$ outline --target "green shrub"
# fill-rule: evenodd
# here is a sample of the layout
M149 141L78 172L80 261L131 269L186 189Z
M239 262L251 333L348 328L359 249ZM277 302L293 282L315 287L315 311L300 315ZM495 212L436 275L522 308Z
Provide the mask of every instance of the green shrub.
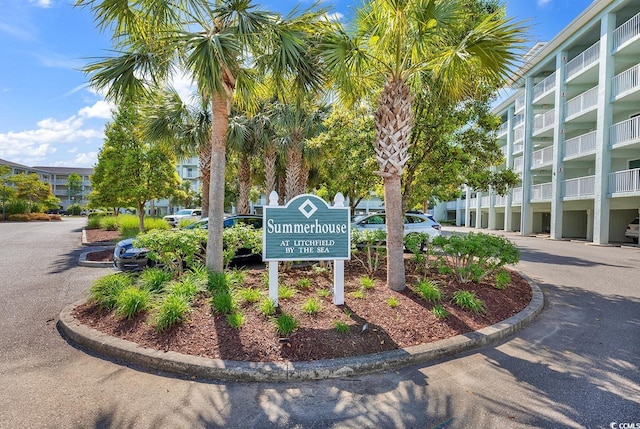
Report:
M363 299L364 297L364 292L362 289L358 289L358 290L351 292L350 295L355 299Z
M261 294L259 290L252 288L247 287L245 288L241 288L237 290L237 293L244 302L250 304L258 302L261 298Z
M120 291L116 299L115 314L120 317L128 319L134 316L138 313L146 310L149 305L149 291L145 289L141 289L135 286L129 286Z
M302 305L301 309L303 313L307 314L312 315L319 313L322 309L322 307L320 303L317 299L318 298L311 297L306 300Z
M162 218L152 217L144 217L144 225L145 231L156 230L170 230L171 228Z
M235 329L238 329L243 325L244 321L244 315L240 312L236 311L236 312L231 313L226 316L228 322L231 327Z
M472 292L465 290L459 290L454 292L452 300L455 304L462 308L470 311L476 313L483 313L485 310L485 306L484 302L476 297L474 292Z
M76 203L68 206L66 210L67 214L75 216L79 216L80 215L82 211L82 207L77 203Z
M155 322L156 330L161 332L172 327L176 324L185 320L187 314L190 308L189 304L183 296L169 294L164 297L159 306Z
M424 252L430 240L430 236L425 233L410 233L403 237L403 241L405 248L415 256Z
M372 276L378 269L382 260L386 254L386 248L383 246L386 239L386 232L379 230L364 230L352 229L351 236L351 252L352 258L359 262L363 267L369 276Z
M100 218L98 217L89 217L88 216L86 229L99 229L100 227Z
M432 244L440 251L436 253L439 265L449 270L460 283L467 283L473 281L478 282L487 276L491 275L507 264L515 264L519 262L520 254L516 246L506 238L490 234L470 233L465 235L439 236L434 238Z
M444 294L437 284L428 279L424 279L419 282L416 286L416 290L419 295L426 300L430 302L439 302L444 298Z
M397 299L395 297L391 297L386 300L386 301L388 305L392 308L394 308L398 307L399 303Z
M278 334L282 336L287 337L296 329L298 325L298 321L292 316L286 313L282 313L282 314L278 316L275 320L276 328Z
M319 289L318 291L317 289L317 294L321 297L327 298L327 297L331 296L331 290L327 289Z
M443 319L447 317L448 313L446 309L441 305L436 305L431 311L437 319Z
M163 264L171 271L178 274L182 273L185 267L190 267L195 263L202 260L205 254L206 249L207 231L202 229L194 229L192 230L172 230L168 231L156 230L152 230L139 235L134 240L134 246L139 247L144 247L149 249L149 258L155 261Z
M229 284L226 273L210 272L208 274L207 290L212 294L229 290Z
M248 225L237 225L230 228L225 228L223 231L223 247L224 245L223 255L224 265L227 267L239 249L244 248L250 249L252 254L258 255L262 253L262 230L254 228Z
M145 270L140 274L140 282L142 287L152 292L156 293L160 293L164 291L165 286L168 282L172 280L172 274L164 269L152 267Z
M200 262L195 262L183 276L188 279L192 282L197 286L199 290L208 290L209 273L209 269L204 264Z
M280 285L279 288L278 293L278 297L281 299L288 299L293 297L297 292L298 291L294 288L286 285Z
M267 317L273 315L276 311L276 307L273 301L268 296L261 301L259 305L260 311L263 315Z
M230 314L236 311L237 307L236 303L233 298L232 293L223 291L221 292L217 292L210 300L213 312L219 314Z
M185 298L190 303L196 295L201 291L201 289L193 277L185 275L180 278L180 280L172 284L170 291L171 294L181 296Z
M120 230L119 229L119 219L115 216L102 216L104 217L100 217L100 227L105 230L114 231Z
M298 287L302 289L310 289L311 287L311 281L309 278L305 277L300 279L299 279L297 283Z
M364 276L366 277L362 277L359 279L361 286L365 289L374 289L375 287L375 280L370 277Z
M234 269L225 272L227 282L230 288L240 287L244 284L245 280L246 273L240 269Z
M20 199L5 202L4 206L5 216L14 215L25 214L29 214L29 205L27 201Z
M128 273L113 273L100 278L90 287L90 296L91 300L97 303L101 309L114 309L117 304L117 299L120 292L126 288L133 285L133 277Z
M178 224L178 228L183 228L197 221L197 219L189 218L180 218ZM168 226L167 222L165 222L163 221L164 224Z
M495 273L495 278L494 276L495 283L494 285L496 289L502 290L506 289L511 282L511 276L510 272L504 269L501 269Z
M347 323L340 321L334 321L333 324L336 331L340 333L345 333L349 332L350 328L350 327Z

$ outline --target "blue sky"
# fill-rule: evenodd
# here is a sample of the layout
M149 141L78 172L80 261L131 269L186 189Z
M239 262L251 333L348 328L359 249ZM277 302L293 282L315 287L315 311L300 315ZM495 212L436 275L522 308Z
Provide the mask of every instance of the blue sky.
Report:
M0 158L29 166L93 167L104 137L104 126L111 116L111 106L101 96L86 85L87 77L79 70L92 58L107 55L111 45L108 34L100 34L95 27L93 17L87 8L73 8L74 0L0 0L0 57L4 64L0 65ZM519 21L528 20L530 43L550 40L590 4L592 0L506 0L507 14ZM359 0L325 2L343 16L351 16L351 9ZM291 0L275 1L261 1L267 9L287 11L300 2Z

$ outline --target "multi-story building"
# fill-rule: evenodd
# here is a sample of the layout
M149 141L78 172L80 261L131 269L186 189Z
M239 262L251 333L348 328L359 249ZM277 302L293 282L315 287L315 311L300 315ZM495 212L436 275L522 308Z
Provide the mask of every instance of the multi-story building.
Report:
M65 208L72 204L77 203L83 207L87 204L89 195L91 191L91 186L90 177L93 173L93 168L87 168L52 167L42 166L31 167L0 159L0 165L8 165L11 169L11 174L37 174L40 179L51 186L51 190L54 196L59 198L62 206ZM78 195L73 197L69 195L67 187L68 179L72 173L77 173L82 178L82 190Z
M513 93L493 109L504 121L497 135L506 159L499 169L511 167L521 175L521 183L504 196L467 190L465 198L439 206L440 218L448 217L472 227L518 231L523 235L534 233L548 233L553 239L582 238L597 244L624 242L625 226L640 213L640 2L636 0L600 0L594 2L549 43L536 45L513 80Z

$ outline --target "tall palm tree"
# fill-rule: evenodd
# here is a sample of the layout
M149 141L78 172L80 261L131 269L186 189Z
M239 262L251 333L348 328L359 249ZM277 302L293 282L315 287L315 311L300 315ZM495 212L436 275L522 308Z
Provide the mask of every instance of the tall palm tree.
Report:
M328 25L324 10L310 9L301 12L297 10L285 17L258 8L252 0L219 0L212 2L205 0L139 0L135 2L106 0L77 0L76 5L91 6L99 26L103 29L112 29L117 56L102 59L88 65L84 70L91 74L90 81L94 87L106 90L108 97L119 99L126 95L144 93L150 87L165 83L178 68L191 73L199 92L210 104L212 117L209 144L211 148L211 175L209 191L209 222L206 264L214 272L223 272L223 233L226 135L232 103L251 107L254 71L247 68L253 66L262 74L270 74L276 89L281 90L292 83L301 88L313 89L322 85L322 71L315 56L314 42L319 32Z
M354 30L351 34L340 30L327 37L322 48L326 63L335 79L342 100L353 103L364 95L378 94L375 148L380 174L383 178L387 224L387 283L392 290L401 290L405 288L403 248L403 219L401 181L408 152L413 123L412 104L414 92L424 83L423 76L439 81L442 91L438 96L464 99L478 79L503 80L514 63L522 31L517 25L504 18L502 11L497 11L469 27L463 0L368 0L357 13Z

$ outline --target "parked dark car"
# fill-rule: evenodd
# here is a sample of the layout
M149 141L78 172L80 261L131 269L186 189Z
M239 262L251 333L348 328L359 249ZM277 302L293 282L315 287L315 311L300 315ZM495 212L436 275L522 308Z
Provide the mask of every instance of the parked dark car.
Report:
M136 248L133 244L134 239L130 238L118 242L114 250L114 260L113 264L116 269L127 271L134 270L139 270L153 266L157 263L147 257L149 251L145 248ZM262 217L250 215L233 215L225 218L223 225L227 228L242 224L248 225L258 229L262 228ZM260 255L253 254L250 249L239 249L231 262L238 263L252 258L259 259ZM195 229L197 228L208 229L208 218L203 218L183 228L184 229Z

